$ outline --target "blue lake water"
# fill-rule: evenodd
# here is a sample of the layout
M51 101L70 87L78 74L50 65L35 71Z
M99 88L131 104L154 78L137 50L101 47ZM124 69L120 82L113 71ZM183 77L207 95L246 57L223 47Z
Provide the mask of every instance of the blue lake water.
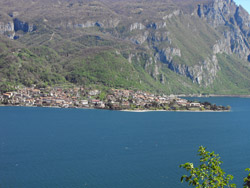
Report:
M218 152L224 162L223 167L225 171L235 176L234 182L238 184L237 188L242 186L243 177L247 174L244 169L250 166L250 99L242 98L200 98L199 100L205 100L213 103L232 106L232 112L205 113L179 112L156 112L138 113L98 110L37 108L13 107L0 107L0 188L34 188L54 187L67 188L71 187L82 188L176 188L188 187L180 182L180 176L186 172L178 167L181 163L190 162L197 164L198 159L196 155L199 145L207 146L210 151Z

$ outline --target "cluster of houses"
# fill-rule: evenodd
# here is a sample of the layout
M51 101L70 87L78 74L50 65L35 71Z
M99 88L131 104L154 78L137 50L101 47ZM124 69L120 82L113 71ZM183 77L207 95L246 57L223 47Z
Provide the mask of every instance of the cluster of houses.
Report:
M179 98L173 95L168 96L164 95L156 95L151 93L140 91L136 91L120 89L111 89L105 92L96 89L74 88L70 88L64 89L60 87L48 88L43 88L37 89L33 87L29 88L25 87L12 92L7 92L0 95L0 103L3 105L28 106L47 107L75 108L95 108L100 109L123 110L188 110L193 109L202 110L211 110L211 104L209 103L204 104L197 102L192 102L185 99ZM216 108L212 110L219 110Z

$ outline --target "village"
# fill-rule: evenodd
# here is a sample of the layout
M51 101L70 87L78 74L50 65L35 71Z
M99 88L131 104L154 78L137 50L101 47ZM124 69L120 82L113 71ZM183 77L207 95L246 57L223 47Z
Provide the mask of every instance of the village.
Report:
M45 88L40 88L38 89L34 87L27 87L19 88L15 91L3 93L0 94L0 105L17 106L49 107L70 108L88 108L97 109L120 110L134 111L137 110L154 110L177 111L226 111L230 110L230 107L218 106L207 102L203 103L190 101L186 99L179 98L174 95L156 95L151 93L140 91L136 91L121 89L111 89L105 92L97 89L86 89L81 87L69 88L66 89L61 87Z

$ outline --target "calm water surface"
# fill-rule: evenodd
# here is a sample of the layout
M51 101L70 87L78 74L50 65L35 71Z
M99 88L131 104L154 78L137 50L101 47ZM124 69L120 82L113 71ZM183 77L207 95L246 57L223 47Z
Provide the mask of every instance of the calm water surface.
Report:
M179 183L180 176L186 172L178 167L182 163L199 161L196 155L199 145L205 146L219 154L224 162L223 167L227 173L233 174L238 187L242 187L242 180L245 175L244 169L250 166L250 99L238 98L209 98L200 100L204 100L219 104L232 106L232 112L208 113L174 112L158 112L138 113L95 110L73 109L32 108L18 107L0 107L0 188L35 188L54 187L67 188L71 187L88 188L177 188L188 187Z

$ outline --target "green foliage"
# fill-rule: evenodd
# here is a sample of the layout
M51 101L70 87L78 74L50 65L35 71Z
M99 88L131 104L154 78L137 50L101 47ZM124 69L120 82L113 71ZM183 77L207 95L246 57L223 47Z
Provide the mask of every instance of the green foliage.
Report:
M7 82L2 82L4 83L0 83L0 93L3 93L9 91L15 91L16 90L13 83Z
M250 173L249 173L247 177L245 178L244 179L244 188L250 188ZM250 170L250 168L247 168L246 171L250 172Z
M206 147L200 146L198 152L198 156L200 156L200 164L199 166L195 168L193 164L194 163L187 163L180 165L180 167L185 169L191 174L189 175L183 175L181 178L181 183L185 180L188 184L193 186L197 188L213 188L236 187L235 183L234 185L229 182L233 179L233 175L226 175L226 174L221 168L222 161L220 161L220 159L219 155L214 153L215 152L210 152L206 151Z
M204 107L200 107L200 110L203 111L206 109Z
M102 101L105 99L106 99L106 94L107 96L106 92L102 91L100 92L102 93L100 93L98 98Z
M130 76L130 73L136 72L135 71L132 66L126 62L126 60L121 55L117 55L109 51L105 51L93 56L85 59L81 62L77 61L73 63L69 64L65 66L66 71L68 72L66 76L67 80L74 83L85 84L95 83L105 85L112 87L128 87L137 84L135 76Z

